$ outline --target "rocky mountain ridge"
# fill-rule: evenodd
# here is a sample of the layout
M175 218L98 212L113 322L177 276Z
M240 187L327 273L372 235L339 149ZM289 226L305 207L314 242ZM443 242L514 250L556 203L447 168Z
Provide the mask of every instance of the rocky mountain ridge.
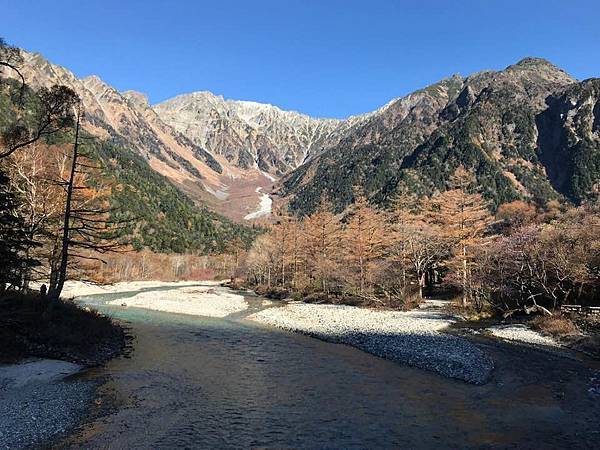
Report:
M38 54L24 53L26 78L34 85L45 86L57 83L72 87L81 97L86 111L86 129L104 139L112 139L132 147L149 162L150 166L195 200L240 221L260 208L266 192L273 193L277 205L284 205L301 214L312 211L324 193L332 199L339 211L353 201L352 186L361 185L372 202L385 205L402 185L424 196L446 189L450 173L461 163L475 174L482 191L493 206L519 198L543 202L557 197L580 203L599 181L600 165L598 79L578 82L561 69L540 58L526 58L500 71L484 71L465 77L455 75L403 97L394 99L376 111L342 120L313 118L303 114L256 102L229 100L206 91L181 95L152 106L145 95L133 91L119 92L95 76L79 79L66 69L52 64Z
M69 86L80 96L85 110L84 125L86 130L104 140L111 140L131 148L144 157L153 169L166 177L176 186L200 204L207 204L212 208L234 219L239 219L258 206L261 196L255 192L256 184L270 189L272 180L258 169L240 170L222 157L213 155L164 122L150 106L144 94L131 91L121 93L96 76L79 79L66 68L50 63L41 54L22 52L23 58L22 73L33 88L58 84Z
M394 102L387 108L351 130L340 142L316 156L281 180L278 192L281 202L288 204L291 209L302 214L313 210L323 193L330 197L339 211L353 201L352 185L362 185L372 202L386 205L402 185L424 196L447 189L450 175L460 163L474 173L482 192L494 208L501 203L518 199L532 200L542 203L552 199L566 198L576 203L583 201L600 181L600 145L598 79L578 82L561 69L540 58L526 58L502 71L479 72L466 78L454 76Z
M202 147L214 154L223 156L231 163L242 169L256 167L274 176L279 177L296 168L308 159L338 142L344 132L356 124L364 120L365 116L353 117L347 120L313 118L307 115L292 111L285 111L272 105L248 101L230 100L205 91L181 95L152 106L161 119Z

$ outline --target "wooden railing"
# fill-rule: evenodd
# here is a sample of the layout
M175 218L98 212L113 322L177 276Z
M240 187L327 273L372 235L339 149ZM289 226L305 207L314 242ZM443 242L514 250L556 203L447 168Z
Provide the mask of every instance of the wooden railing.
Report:
M561 305L561 312L566 313L573 313L584 316L600 317L600 307L593 307L577 305Z

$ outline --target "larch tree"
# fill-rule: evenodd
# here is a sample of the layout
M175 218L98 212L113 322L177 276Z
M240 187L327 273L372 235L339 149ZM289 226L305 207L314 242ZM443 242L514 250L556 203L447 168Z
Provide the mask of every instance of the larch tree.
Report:
M382 258L386 250L385 221L383 215L379 210L372 208L364 194L360 188L354 187L354 203L350 208L349 219L344 231L345 257L353 273L357 274L359 291L362 295L371 283L374 263Z
M81 125L83 116L82 104L78 102L75 111L76 120L72 148L68 163L68 172L61 177L60 183L65 193L60 232L55 237L50 266L50 276L48 294L51 298L58 298L68 277L68 271L75 260L96 260L104 262L99 255L120 250L123 246L119 239L128 220L112 220L111 215L115 212L109 208L107 197L109 192L97 187L90 187L90 179L93 174L99 172L100 168L91 164L91 160L82 147L85 139L82 135Z
M266 233L258 237L254 242L247 256L246 265L248 271L254 279L255 285L262 285L266 284L270 288L272 284L272 276L277 258L277 249L274 240L270 234Z
M537 214L535 206L521 200L517 200L508 203L504 203L500 205L496 213L496 219L502 222L507 230L514 230L525 225L527 225L535 221Z
M448 256L448 248L447 241L440 236L440 232L435 225L431 225L424 222L414 223L407 226L407 231L405 241L405 257L417 283L419 288L419 297L423 299L423 291L426 285L426 275L433 272Z
M404 291L407 285L407 243L411 235L415 228L415 224L420 224L423 220L422 211L423 201L419 201L419 198L405 187L402 187L392 201L389 216L390 224L389 237L391 242L389 255L395 264L400 265L402 291Z
M292 259L293 247L293 225L294 219L283 210L279 209L273 213L274 223L270 233L277 247L277 269L282 287L285 287L289 275L287 269Z
M462 290L462 300L463 306L467 304L470 297L471 276L470 275L471 267L474 263L474 249L485 242L486 231L493 220L481 194L470 191L474 183L474 178L463 166L459 166L451 177L450 182L451 189L433 197L431 215L434 223L438 225L442 236L453 246L455 269L458 274L458 280Z
M298 286L299 280L304 262L302 257L303 241L302 237L303 235L303 222L292 216L290 216L289 225L289 245L290 257L291 279L291 285L295 290Z
M240 267L240 263L244 255L246 250L246 246L243 240L238 236L227 243L225 247L225 253L231 256L230 267L228 271L229 272L231 281L233 282L238 274Z
M331 203L323 197L316 211L304 220L304 256L308 272L310 277L325 293L329 293L329 282L337 275L340 255L340 243L342 236L342 228L340 220L332 211Z

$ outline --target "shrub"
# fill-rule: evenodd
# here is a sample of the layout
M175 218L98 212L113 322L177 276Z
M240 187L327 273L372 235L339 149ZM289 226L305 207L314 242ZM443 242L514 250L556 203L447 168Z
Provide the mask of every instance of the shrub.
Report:
M544 316L536 316L535 318L529 322L534 329L545 332L556 337L562 337L576 335L580 333L576 325L568 318L562 315Z

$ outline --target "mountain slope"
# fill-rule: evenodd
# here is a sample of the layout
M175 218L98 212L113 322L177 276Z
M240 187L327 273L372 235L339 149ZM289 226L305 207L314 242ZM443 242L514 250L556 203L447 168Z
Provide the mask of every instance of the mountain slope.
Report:
M337 142L344 131L361 120L361 116L344 121L332 119L317 119L292 111L284 111L271 105L245 101L226 100L209 92L195 92L170 99L153 107L162 120L189 138L196 144L207 149L214 154L223 156L231 163L240 168L247 169L254 166L274 176L280 176L296 168L308 158Z
M276 205L283 204L301 214L312 211L323 193L330 196L339 212L353 201L352 185L362 185L372 202L385 205L403 184L423 196L447 189L449 176L461 163L475 174L483 192L493 206L519 198L542 202L563 197L577 203L583 201L599 180L599 132L598 79L579 82L544 59L527 58L501 71L484 71L465 78L455 75L402 98L394 99L376 111L344 120L318 119L265 104L225 99L208 92L185 94L151 107L143 94L131 91L120 93L95 76L80 80L66 69L50 64L39 55L25 53L26 75L33 85L66 84L80 93L86 109L86 129L97 136L108 139L141 155L155 171L164 176L199 205L205 205L236 220L266 216L262 210L265 193L272 193Z
M574 85L562 92L547 99L548 108L535 118L538 131L538 157L546 169L549 180L556 190L563 193L569 198L576 202L584 200L588 192L594 188L598 189L600 181L600 79L590 79Z
M291 209L302 214L313 210L323 192L330 196L339 211L353 201L352 185L363 185L367 194L375 203L386 204L402 184L424 196L446 189L450 175L460 163L475 174L484 194L494 205L520 198L543 201L564 196L575 202L580 202L599 179L598 130L598 80L578 82L563 71L543 59L527 58L499 72L482 72L463 79L455 76L391 103L352 131L337 144L326 150L286 176L279 185L280 202L288 203Z
M164 122L149 105L144 95L131 91L120 93L94 75L80 80L66 68L50 63L39 54L22 52L24 59L22 70L29 84L34 88L61 84L71 87L81 97L85 112L84 129L101 139L114 139L122 146L131 149L146 159L152 168L168 179L200 205L208 204L211 208L231 218L239 220L259 206L261 195L256 193L256 187L260 186L265 190L271 188L272 178L255 168L244 170L232 165L223 157L212 154Z
M136 147L121 134L115 132L95 115L89 114L87 128L94 130L97 124L108 133L93 140L86 130L82 145L95 164L101 167L101 171L90 178L91 185L100 185L109 192L108 201L118 218L132 220L125 234L137 249L146 247L159 252L198 253L209 253L223 251L228 243L239 238L248 244L256 234L257 230L239 225L224 217L196 204L187 196L151 167ZM5 127L16 120L12 94L18 87L16 82L9 80L0 84L0 128ZM48 151L58 150L65 145L70 145L72 137L69 133L58 133L47 139ZM29 88L25 90L24 103L29 110L35 110L38 99ZM109 96L114 94L109 90L104 92Z

